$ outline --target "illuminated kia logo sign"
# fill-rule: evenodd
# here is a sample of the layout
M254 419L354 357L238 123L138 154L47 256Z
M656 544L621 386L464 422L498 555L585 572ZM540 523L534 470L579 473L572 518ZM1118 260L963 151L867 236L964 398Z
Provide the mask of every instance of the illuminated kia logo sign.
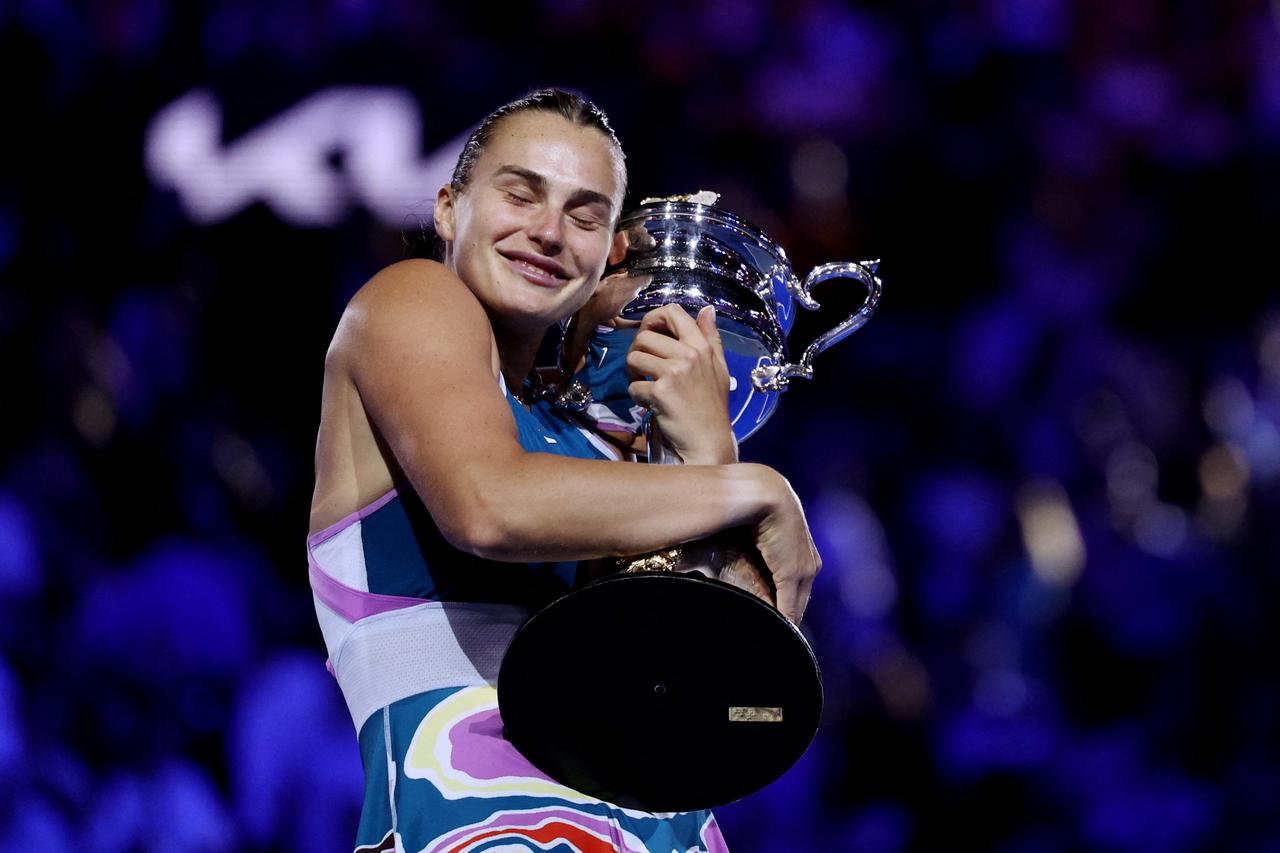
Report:
M420 154L421 116L415 100L403 89L377 87L339 87L322 90L230 143L222 140L222 113L216 98L206 90L195 90L163 108L147 127L145 157L147 175L157 186L175 191L186 214L203 226L224 221L255 202L263 202L285 222L298 226L325 227L340 224L354 204L363 205L389 227L401 228L409 216L430 216L438 189L449 181L456 160L470 129L426 156Z

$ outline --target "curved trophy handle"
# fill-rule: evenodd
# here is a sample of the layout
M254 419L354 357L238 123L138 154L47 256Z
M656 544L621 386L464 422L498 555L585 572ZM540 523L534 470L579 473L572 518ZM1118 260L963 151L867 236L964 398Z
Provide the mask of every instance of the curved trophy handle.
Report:
M784 391L792 378L811 379L813 374L812 364L816 356L845 338L866 323L878 306L881 297L882 281L876 274L879 263L877 259L858 262L839 262L825 264L813 269L801 284L793 280L791 287L794 296L807 310L814 310L820 306L811 296L812 287L833 278L854 278L867 287L867 294L861 307L853 315L812 342L797 363L777 363L763 364L752 371L752 384L759 392Z

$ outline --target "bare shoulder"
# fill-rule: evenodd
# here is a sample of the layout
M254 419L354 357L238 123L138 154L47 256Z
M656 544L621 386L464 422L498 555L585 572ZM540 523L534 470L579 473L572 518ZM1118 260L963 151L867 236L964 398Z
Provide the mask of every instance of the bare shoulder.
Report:
M413 480L425 457L420 441L448 442L453 425L494 408L510 419L505 401L495 393L496 357L492 330L482 307L466 285L444 266L421 259L393 264L377 273L353 296L343 314L326 357L321 423L316 455L317 484L312 507L312 529L318 529L368 503L392 486L397 468ZM453 448L449 455L459 458L463 452Z
M436 346L462 352L478 347L487 353L491 346L492 331L482 306L466 285L450 270L437 262L423 259L412 259L395 263L381 270L357 291L345 309L329 352L329 361L346 361L356 354L368 354L380 342L415 343L415 348Z
M463 300L479 308L479 303L459 278L450 270L438 262L424 259L409 259L394 263L382 269L357 291L350 304L355 310L370 310L387 306L398 308L429 301L435 303Z
M402 321L408 313L416 319L428 319L444 325L468 318L485 321L483 310L479 302L462 281L450 270L437 262L423 259L411 259L395 263L381 270L356 292L343 315L342 323L362 327Z

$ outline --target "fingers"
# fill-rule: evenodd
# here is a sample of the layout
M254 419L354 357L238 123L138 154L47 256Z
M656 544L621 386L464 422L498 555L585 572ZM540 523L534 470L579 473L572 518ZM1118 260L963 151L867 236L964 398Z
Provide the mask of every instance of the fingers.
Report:
M696 324L711 345L719 361L724 361L724 353L723 344L716 321L716 312L713 306L708 305L703 307L699 312L696 319Z
M630 378L634 380L643 380L649 378L661 378L668 363L666 359L638 349L632 349L626 357L626 364Z
M626 364L632 379L647 377L659 378L691 373L697 370L699 361L703 362L703 370L709 364L714 370L715 384L727 387L727 371L722 358L706 338L678 340L656 331L642 328L634 337L626 358Z
M618 231L614 235L607 263L612 266L622 263L629 252L634 251L640 252L652 249L656 246L656 240L642 224L638 224L629 229Z
M728 369L725 361L723 344L716 320L716 312L713 306L707 305L699 310L696 319L690 318L686 311L678 305L668 304L647 314L641 324L641 330L667 335L700 351L705 343L712 355L718 371L727 379Z
M754 544L771 575L776 589L776 603L780 612L794 623L799 624L807 605L815 577L821 567L821 561L805 519L803 508L790 484L774 470L762 467L758 469L766 488L768 512L756 525L753 531Z
M656 382L642 379L631 382L628 388L628 392L633 401L647 408L655 415L660 415L659 407L654 397Z
M634 337L630 347L630 352L644 352L665 359L678 359L690 357L696 354L689 344L677 340L659 332L642 328Z
M656 239L641 222L622 232L625 236L625 244L628 251L642 252L655 248L657 244Z
M653 280L651 275L632 276L625 273L615 273L601 279L591 299L601 301L601 309L596 313L615 315L628 303L636 298L639 292Z
M642 321L641 328L665 333L679 340L705 337L698 325L683 307L673 303L669 303L649 312Z
M633 400L654 409L677 407L681 410L699 413L697 422L704 435L711 435L709 425L719 424L720 414L727 418L726 396L729 388L728 374L722 353L717 347L719 337L709 338L703 328L708 323L714 333L714 311L702 311L697 322L679 305L668 305L647 313L631 343L625 362L631 379L645 384L631 386ZM712 453L718 458L721 454L729 461L736 461L736 442L725 443L716 439ZM693 457L701 456L695 449Z
M802 615L803 607L799 605L799 582L794 579L779 580L775 575L774 579L777 593L777 606L780 612L794 623L798 624Z
M775 575L774 579L777 595L776 599L778 609L789 619L796 624L800 623L809 600L813 585L815 575L811 573L803 573L782 578Z
M714 326L714 312L704 309L699 314L699 320L695 322L680 305L668 304L649 312L641 321L640 328L631 346L633 351L640 350L665 358L685 358L702 354L711 354L717 362L723 363L723 351L718 332ZM706 333L704 326L709 320L700 319L709 314L713 336Z
M638 325L638 321L622 319L619 314L628 303L635 299L639 292L652 281L652 275L631 276L621 272L602 278L586 305L574 316L586 327L586 337L598 326L604 325L618 328Z
M798 585L797 593L796 612L793 620L796 624L800 623L810 598L815 577L814 575L806 575L801 580Z

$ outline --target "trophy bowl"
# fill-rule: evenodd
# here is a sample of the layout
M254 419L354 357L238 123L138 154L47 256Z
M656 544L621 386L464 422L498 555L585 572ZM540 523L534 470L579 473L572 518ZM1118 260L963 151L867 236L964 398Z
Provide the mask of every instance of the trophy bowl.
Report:
M801 631L775 607L772 578L742 531L732 531L618 562L617 571L579 586L534 615L518 630L501 665L498 682L499 705L508 739L544 773L574 789L621 806L659 812L694 810L733 802L778 778L801 757L816 733L822 706L822 683L816 659ZM629 250L615 271L644 282L636 297L622 309L621 317L634 320L663 305L677 303L692 312L713 305L730 375L729 414L738 441L755 433L776 408L778 395L792 378L811 378L813 358L863 325L879 303L881 285L875 261L825 264L799 280L781 247L750 223L696 197L647 201L619 222ZM818 283L841 277L860 281L867 293L858 311L811 343L797 362L791 362L786 342L797 304L811 311L819 307L809 291ZM678 464L683 460L661 439L660 423L649 417L647 433L649 463ZM577 403L589 403L588 387Z
M621 313L625 319L639 319L650 310L673 302L695 313L707 304L715 307L730 378L729 410L736 438L741 442L758 430L777 408L778 395L792 378L811 378L814 357L859 329L879 306L881 290L877 261L827 263L814 269L802 280L796 274L783 249L755 225L715 205L679 200L655 200L624 215L619 224L631 249L619 267L631 275L648 277L648 283ZM864 301L855 313L811 343L796 364L790 361L786 339L795 319L796 305L812 311L821 307L812 294L813 287L836 278L854 279L867 289Z

